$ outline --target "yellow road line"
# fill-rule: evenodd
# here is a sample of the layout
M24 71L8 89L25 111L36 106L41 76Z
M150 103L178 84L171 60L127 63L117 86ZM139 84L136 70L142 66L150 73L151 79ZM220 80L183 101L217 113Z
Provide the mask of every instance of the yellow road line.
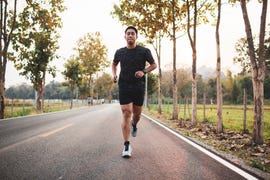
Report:
M50 131L46 133L40 135L40 137L47 137L58 132L67 128L73 125L72 123L70 124L68 124L64 126L59 128L52 131Z

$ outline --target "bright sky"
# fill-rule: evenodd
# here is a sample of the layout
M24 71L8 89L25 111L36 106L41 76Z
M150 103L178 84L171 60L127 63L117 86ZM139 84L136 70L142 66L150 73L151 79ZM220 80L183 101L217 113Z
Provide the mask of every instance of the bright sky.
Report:
M86 0L69 0L65 2L67 9L62 15L63 27L60 31L61 38L59 42L60 48L58 52L61 58L51 63L56 66L58 71L55 81L64 81L61 72L64 70L63 65L66 61L73 53L73 49L76 45L77 40L89 32L93 33L99 31L108 50L108 59L112 61L114 53L118 48L125 46L124 33L125 28L119 23L117 19L113 19L110 13L113 8L113 4L119 2L116 0L104 0L100 1ZM221 65L224 72L229 69L235 73L239 72L239 65L233 65L233 59L235 52L234 47L237 40L242 37L245 37L245 33L242 14L240 7L233 7L230 5L222 5L222 11L220 32L221 44ZM209 25L198 28L197 41L197 67L206 66L216 68L215 27ZM186 35L185 36L177 40L177 67L191 67L192 56L189 42ZM258 34L259 30L259 23L261 11L261 5L255 0L248 4L249 17L252 25L253 34ZM30 84L30 82L21 77L15 69L12 63L8 61L6 76L6 86L7 88L13 85L17 85L26 82ZM172 42L164 39L162 49L162 60L161 65L168 69L172 69ZM54 79L50 76L47 75L46 82L47 83ZM147 46L151 49L153 56L155 57L155 53L151 46ZM139 33L139 37L138 41L143 41L143 40ZM268 12L267 25L269 22L269 7ZM109 69L107 73L111 73Z

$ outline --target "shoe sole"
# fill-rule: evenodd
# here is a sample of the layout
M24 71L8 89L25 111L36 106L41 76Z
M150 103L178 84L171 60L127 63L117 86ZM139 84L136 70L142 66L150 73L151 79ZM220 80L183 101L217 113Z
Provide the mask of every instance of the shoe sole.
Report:
M126 159L128 159L132 157L128 155L123 155L125 156L121 156Z
M123 151L122 156L123 158L127 158L127 159L131 157L132 150L131 146L129 146L130 150L130 153L124 153Z

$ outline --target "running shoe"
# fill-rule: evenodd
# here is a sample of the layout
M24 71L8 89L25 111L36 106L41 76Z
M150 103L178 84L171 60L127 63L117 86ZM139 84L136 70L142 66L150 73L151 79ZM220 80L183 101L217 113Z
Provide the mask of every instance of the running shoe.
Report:
M122 157L125 158L130 158L131 156L132 149L129 142L128 141L124 143L124 148L122 153Z
M131 122L131 135L134 137L138 136L137 135L137 128L133 123L133 119Z

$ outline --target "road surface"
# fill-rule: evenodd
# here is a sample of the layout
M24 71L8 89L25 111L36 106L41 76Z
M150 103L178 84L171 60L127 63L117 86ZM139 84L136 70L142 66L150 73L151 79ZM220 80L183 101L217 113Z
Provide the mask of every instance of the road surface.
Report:
M106 105L95 106L54 113L4 120L0 121L0 179L33 179L37 180L46 179L52 180L69 179L100 179L104 180L109 179L144 179L149 180L156 179L167 180L180 179L221 180L239 180L247 178L225 166L216 160L181 139L143 116L138 126L138 134L136 138L131 137L131 143L133 150L131 159L125 159L121 157L123 146L122 134L120 129L121 119L121 113L119 104L104 104ZM251 175L248 179L253 179Z

